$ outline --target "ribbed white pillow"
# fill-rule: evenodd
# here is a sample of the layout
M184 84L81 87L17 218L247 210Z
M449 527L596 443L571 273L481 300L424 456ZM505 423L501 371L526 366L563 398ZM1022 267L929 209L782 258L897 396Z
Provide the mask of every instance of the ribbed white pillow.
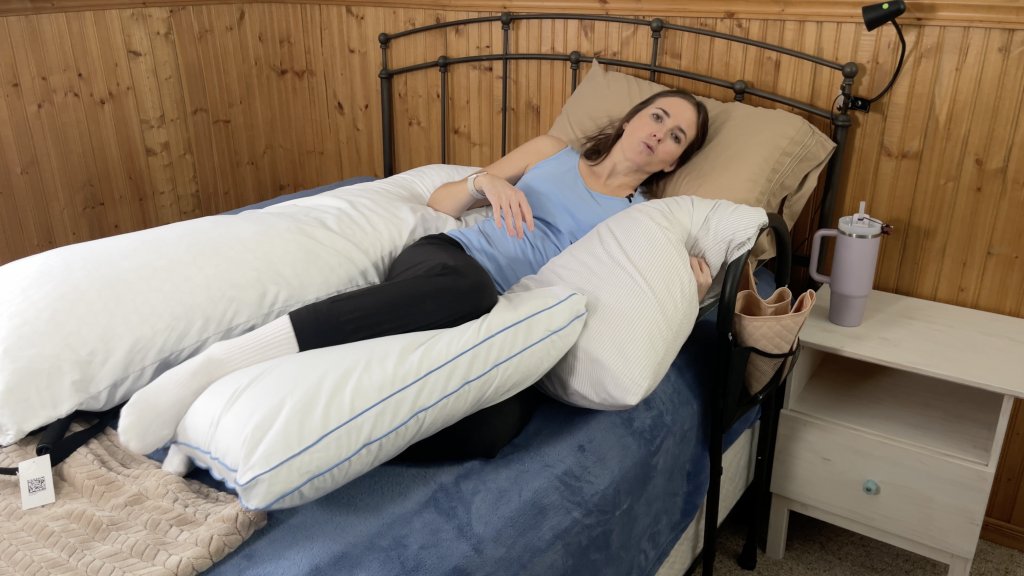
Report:
M393 457L414 442L436 432L467 415L509 397L537 381L566 352L578 336L585 320L585 298L567 289L554 287L503 296L488 315L454 328L393 336L294 354L238 371L214 383L192 406L179 425L173 446L237 490L241 502L248 509L275 509L291 507L318 498Z
M377 282L401 249L424 234L442 232L459 225L458 221L426 207L426 199L437 185L464 177L472 168L436 165L418 168L384 180L348 187L238 215L208 217L55 249L0 266L0 446L13 443L32 430L79 409L100 410L116 406L155 377L214 342L244 333L300 306L345 291Z
M689 254L705 257L714 276L719 277L726 263L751 248L760 229L768 224L764 209L735 204L727 201L683 196L644 202L609 218L544 266L537 274L522 279L510 292L562 284L588 297L588 318L580 338L562 360L544 378L541 387L546 393L566 403L594 409L625 409L636 405L657 387L690 332L698 313L696 286L689 262ZM718 293L709 293L706 302L716 297Z

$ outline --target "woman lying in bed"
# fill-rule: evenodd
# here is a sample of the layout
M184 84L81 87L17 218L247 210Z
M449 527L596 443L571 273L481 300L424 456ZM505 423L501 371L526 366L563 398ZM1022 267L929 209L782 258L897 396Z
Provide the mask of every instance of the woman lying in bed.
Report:
M430 195L428 206L457 218L469 209L491 205L492 216L471 227L423 237L398 254L382 284L344 293L300 308L245 335L218 343L165 373L134 394L122 410L118 430L125 447L146 455L171 441L179 422L191 405L210 384L232 372L286 354L396 334L457 326L488 313L501 294L525 276L536 273L544 264L605 219L643 199L661 196L657 184L693 156L705 143L709 120L705 106L687 92L671 90L655 94L628 111L619 122L587 139L581 155L553 136L538 136L466 179L442 185ZM690 258L701 299L713 280L706 261Z

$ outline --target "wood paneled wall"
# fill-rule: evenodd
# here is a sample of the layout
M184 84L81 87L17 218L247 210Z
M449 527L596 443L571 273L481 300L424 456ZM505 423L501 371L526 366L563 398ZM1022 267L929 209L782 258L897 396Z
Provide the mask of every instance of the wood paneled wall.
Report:
M311 4L234 3L39 14L0 18L0 183L1 263L56 246L208 214L348 176L380 173L377 32L481 14L470 12ZM1016 234L1014 216L1024 212L1022 155L1024 124L1018 122L1024 88L1024 30L905 24L910 49L902 78L869 115L856 114L839 212L849 212L864 198L871 211L895 225L895 234L883 242L878 288L1018 316L1024 315L1024 235ZM896 39L890 27L869 34L856 22L671 17L672 22L744 35L863 65L856 93L871 96L883 86L896 61ZM791 59L702 37L668 34L661 61L689 65L701 72L748 79L757 87L808 96L826 108L835 94L839 74L817 72ZM453 68L450 162L481 164L498 155L500 93L494 64ZM513 62L509 146L545 130L570 90L565 65ZM617 25L521 22L516 47L534 50L576 48L601 55L646 58L650 43L645 31ZM409 131L397 150L400 168L437 160L439 80L433 72L395 82L400 100L395 119ZM391 64L400 65L421 54L463 54L481 47L500 49L500 26L452 29L424 39L394 41ZM698 91L726 99L730 94L681 83Z
M5 99L0 108L0 204L3 232L0 242L0 263L53 247L213 213L356 174L373 174L380 163L377 82L377 33L390 23L381 11L307 5L233 5L61 13L0 18L0 81Z
M164 7L128 7L129 0L16 0L0 11L0 264L58 246L210 214L342 178L381 172L378 33L485 13L402 7L424 5L394 0L310 3L166 2ZM856 114L836 214L849 213L865 199L871 213L895 225L895 233L883 241L876 288L1024 318L1024 238L1018 223L1024 214L1024 12L1019 1L935 2L915 2L903 20L909 51L903 74L892 91L867 114ZM754 38L863 66L854 93L870 97L882 89L895 65L898 46L891 26L867 33L854 17L813 12L849 3L724 1L693 3L693 14L721 14L724 18L687 15L680 3L623 1L635 13ZM672 34L666 38L661 61L728 78L745 78L756 87L812 98L826 108L837 94L838 74L816 72L794 60L712 40ZM479 165L499 156L500 64L478 64L452 70L449 162ZM510 147L546 130L570 90L565 65L516 62L512 67ZM422 72L420 78L397 79L398 168L438 161L439 81L436 72ZM611 57L648 57L648 34L613 24L518 23L517 48L535 51L572 48ZM1018 404L993 496L988 530L1024 541L1024 412ZM500 28L496 26L444 30L421 40L395 40L390 54L392 66L423 56L501 50ZM546 9L602 11L605 2L559 2ZM439 0L429 6L488 9L490 2ZM806 218L798 227L796 243L805 242L811 226ZM701 93L728 99L730 94L683 84Z

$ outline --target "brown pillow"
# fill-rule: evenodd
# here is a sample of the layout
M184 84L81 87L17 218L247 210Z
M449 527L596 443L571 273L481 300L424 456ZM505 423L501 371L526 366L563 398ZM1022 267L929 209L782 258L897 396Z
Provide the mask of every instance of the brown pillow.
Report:
M737 102L726 103L701 97L709 112L709 134L703 149L665 181L665 197L687 194L712 199L726 199L737 203L762 207L769 212L778 212L782 201L786 200L782 215L791 229L817 183L817 179L835 147L833 141L804 119L786 111L761 108ZM597 61L566 103L549 133L578 148L584 138L622 116L636 103L667 87L625 74L608 71Z

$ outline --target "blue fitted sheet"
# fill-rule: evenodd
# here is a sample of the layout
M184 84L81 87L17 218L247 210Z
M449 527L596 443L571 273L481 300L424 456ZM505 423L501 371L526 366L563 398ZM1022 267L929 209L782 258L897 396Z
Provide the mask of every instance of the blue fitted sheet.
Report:
M626 411L604 412L579 409L546 399L525 429L495 459L443 464L387 463L321 499L294 509L270 512L267 526L205 574L222 575L506 575L653 574L697 513L707 488L709 476L702 402L705 382L713 373L714 313L703 316L658 389L638 406ZM726 448L757 418L753 411L734 425L725 438Z

